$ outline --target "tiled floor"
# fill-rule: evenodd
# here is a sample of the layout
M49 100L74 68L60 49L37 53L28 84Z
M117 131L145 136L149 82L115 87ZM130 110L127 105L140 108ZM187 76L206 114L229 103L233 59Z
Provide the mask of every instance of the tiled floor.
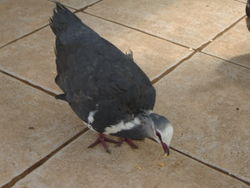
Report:
M76 14L88 25L125 52L131 49L138 64L155 83L157 94L156 111L167 116L173 123L175 130L172 146L171 155L167 158L163 157L160 146L149 141L139 142L140 150L132 150L127 146L117 147L111 146L112 153L110 155L104 152L102 148L87 149L88 144L95 138L95 133L86 130L85 126L64 102L55 100L52 96L60 92L54 81L55 74L54 37L47 24L53 8L54 4L46 0L1 0L0 5L0 113L2 117L0 121L0 185L4 188L12 187L23 188L83 188L101 187L170 188L230 187L237 188L250 186L250 38L250 34L246 28L244 14L246 0L174 0L125 0L59 0L73 10L81 10Z

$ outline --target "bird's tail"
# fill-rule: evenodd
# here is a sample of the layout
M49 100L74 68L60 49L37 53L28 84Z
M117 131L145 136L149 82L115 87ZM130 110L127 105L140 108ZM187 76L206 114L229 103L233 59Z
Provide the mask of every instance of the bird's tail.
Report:
M250 19L250 0L248 0L246 7L246 14Z
M58 35L68 29L72 24L76 25L78 24L82 24L80 19L77 17L68 9L60 3L58 2L54 2L56 3L56 7L54 9L53 15L51 19L50 17L50 26L55 35Z
M249 32L250 30L250 0L247 1L246 10L246 14L247 16L246 21Z

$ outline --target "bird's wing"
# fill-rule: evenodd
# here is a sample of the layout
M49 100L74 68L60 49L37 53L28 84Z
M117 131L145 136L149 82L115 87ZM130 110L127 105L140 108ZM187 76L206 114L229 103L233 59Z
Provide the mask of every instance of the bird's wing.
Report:
M145 74L133 61L130 55L126 55L113 45L101 37L95 32L84 24L72 13L67 9L58 3L51 21L51 27L56 36L56 61L58 74L56 78L56 82L65 93L66 97L72 108L85 122L90 111L97 110L95 117L95 124L102 126L115 124L129 114L137 114L141 110L148 110L153 108L155 101L155 91L148 78Z

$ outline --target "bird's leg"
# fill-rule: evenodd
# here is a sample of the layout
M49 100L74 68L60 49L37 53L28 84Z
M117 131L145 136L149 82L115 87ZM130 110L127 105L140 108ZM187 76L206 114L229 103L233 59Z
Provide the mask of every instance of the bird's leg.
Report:
M103 144L102 145L106 151L106 152L110 153L110 151L107 144L105 143L108 142L116 144L119 144L120 142L106 137L104 134L99 134L96 140L92 144L88 146L88 148L92 148L99 144Z
M122 138L121 141L116 145L121 146L123 142L126 142L130 147L134 149L138 149L138 146L135 144L134 144L132 140L127 138Z

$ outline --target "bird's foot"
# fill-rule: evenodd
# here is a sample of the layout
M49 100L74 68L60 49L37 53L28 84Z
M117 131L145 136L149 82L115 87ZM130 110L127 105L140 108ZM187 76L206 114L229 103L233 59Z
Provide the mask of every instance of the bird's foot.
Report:
M132 140L127 138L122 138L121 140L117 145L117 146L121 146L123 142L125 142L133 149L138 149L138 146L135 144L134 144Z
M114 143L115 144L119 144L120 142L106 137L104 134L99 134L96 140L92 144L88 146L88 148L92 148L99 144L101 144L104 148L106 151L106 152L111 153L106 142Z

